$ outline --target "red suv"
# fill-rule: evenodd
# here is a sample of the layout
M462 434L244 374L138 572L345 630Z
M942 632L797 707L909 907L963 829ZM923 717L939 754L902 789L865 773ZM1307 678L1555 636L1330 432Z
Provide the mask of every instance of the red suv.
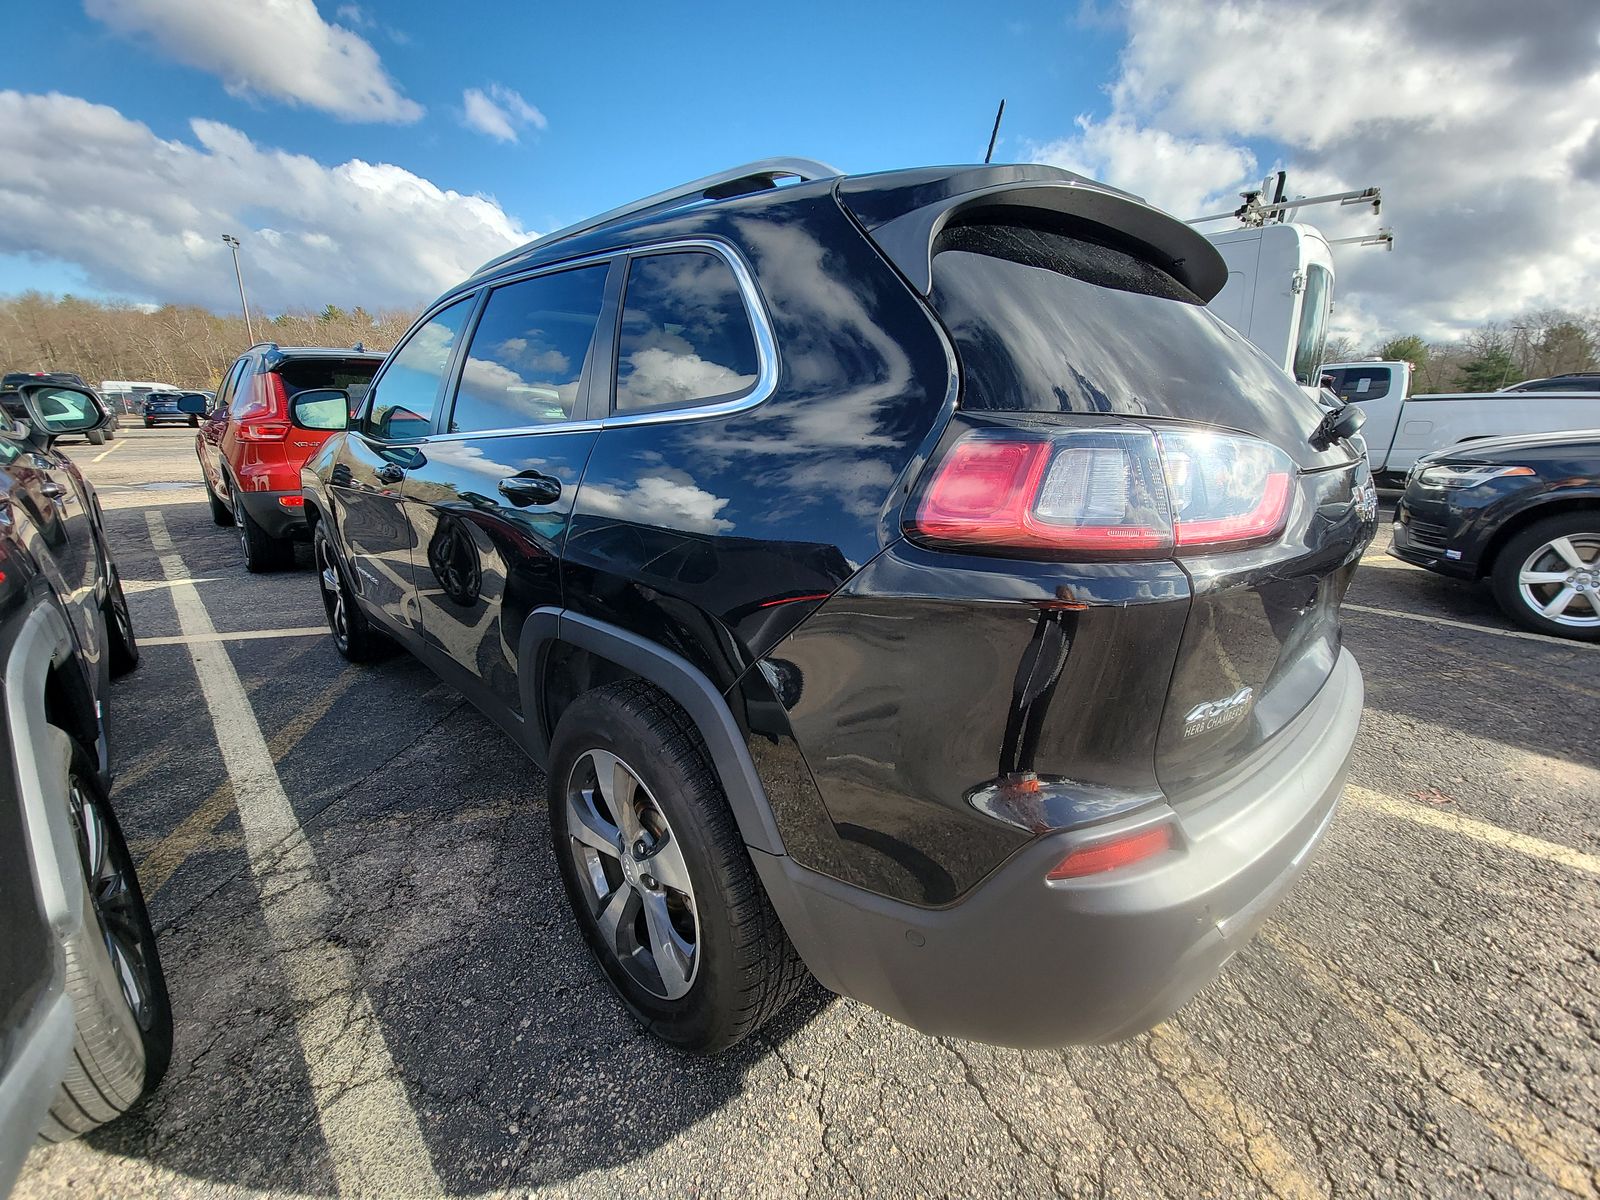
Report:
M199 428L196 445L214 521L220 526L237 526L247 568L252 572L273 571L293 564L293 541L308 536L300 478L301 466L330 434L291 423L290 400L308 390L337 389L349 394L352 407L358 407L383 356L361 349L282 347L269 343L253 346L230 369L218 391L215 407Z

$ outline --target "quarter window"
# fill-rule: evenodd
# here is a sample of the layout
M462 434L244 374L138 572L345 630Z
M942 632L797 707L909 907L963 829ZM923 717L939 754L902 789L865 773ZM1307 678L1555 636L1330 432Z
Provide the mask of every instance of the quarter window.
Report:
M370 393L370 406L362 424L363 432L380 439L393 440L426 436L431 430L441 384L457 340L471 309L472 297L467 297L445 308L412 333L405 343L394 353Z
M449 426L451 432L513 429L572 420L599 316L609 267L601 265L544 275L493 289L469 345Z
M758 354L746 304L730 265L718 255L702 250L643 256L632 260L625 292L617 359L616 412L624 413L703 405L740 396L752 388L758 376Z

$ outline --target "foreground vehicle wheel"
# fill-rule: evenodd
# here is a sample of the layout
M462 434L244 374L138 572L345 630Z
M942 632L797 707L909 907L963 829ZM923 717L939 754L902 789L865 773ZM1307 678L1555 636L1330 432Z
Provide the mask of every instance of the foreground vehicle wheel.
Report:
M45 1141L63 1141L82 1134L122 1114L156 1087L168 1066L172 1045L172 1013L153 931L125 841L87 755L75 749L69 783L71 813L87 892L83 930L67 944L67 989L74 1004L77 1033L69 1068L40 1136Z
M109 645L110 674L114 677L126 675L136 668L140 660L140 654L119 572L113 566L105 607L105 616Z
M389 653L394 644L370 623L353 597L341 560L323 523L318 521L313 538L313 555L319 579L319 587L326 615L336 648L349 661L359 663L373 661Z
M1536 523L1512 538L1498 553L1493 572L1493 588L1497 601L1508 616L1532 631L1581 640L1600 640L1600 512L1583 511L1560 515Z
M247 513L236 488L233 501L234 524L238 527L241 547L247 569L253 573L263 573L285 569L293 564L293 545L289 541L272 537Z
M704 748L685 715L647 684L617 683L588 692L569 705L554 734L548 777L550 814L557 862L580 929L609 980L636 1017L661 1039L686 1050L708 1054L728 1047L758 1029L794 997L806 975L762 888Z
M212 519L215 525L222 527L232 526L235 522L233 511L215 492L208 479L204 479Z

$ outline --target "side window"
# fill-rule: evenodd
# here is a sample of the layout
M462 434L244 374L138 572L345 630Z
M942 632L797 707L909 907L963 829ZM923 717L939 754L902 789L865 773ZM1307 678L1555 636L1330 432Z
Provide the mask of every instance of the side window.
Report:
M230 381L232 392L228 406L231 419L238 419L251 404L253 397L253 390L250 385L251 373L251 359L245 358L240 361Z
M625 413L694 406L733 398L750 390L759 374L758 354L748 312L732 268L720 256L703 250L646 255L632 260L625 291L617 360L615 411Z
M431 429L441 383L459 335L471 309L474 297L469 296L443 309L418 329L393 353L369 395L369 406L360 426L363 433L388 441L425 436Z
M450 432L512 429L571 420L603 299L609 267L598 265L542 276L493 289L469 345L449 425Z
M241 358L230 369L219 386L212 412L217 413L228 407L232 401L239 379L248 359Z

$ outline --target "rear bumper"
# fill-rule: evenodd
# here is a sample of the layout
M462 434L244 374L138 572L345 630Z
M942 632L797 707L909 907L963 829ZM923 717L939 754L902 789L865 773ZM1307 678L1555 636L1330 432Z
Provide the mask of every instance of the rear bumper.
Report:
M925 1032L1020 1047L1117 1040L1155 1026L1214 978L1228 958L1247 943L1304 868L1336 811L1360 717L1364 690L1358 667L1346 651L1320 694L1248 772L1184 803L1181 813L1163 805L1094 829L1048 835L1031 842L955 905L934 910L892 901L800 867L789 858L752 851L758 871L795 946L820 982ZM1077 843L1163 821L1174 823L1178 846L1149 864L1067 882L1047 884L1044 876Z
M166 423L171 424L189 425L195 423L195 419L186 414L178 413L158 413L154 414L146 413L142 418L147 425L160 424Z
M290 491L237 492L240 500L249 516L271 536L279 538L302 538L308 535L302 492L297 489ZM286 507L279 501L286 497L302 502L293 507Z

